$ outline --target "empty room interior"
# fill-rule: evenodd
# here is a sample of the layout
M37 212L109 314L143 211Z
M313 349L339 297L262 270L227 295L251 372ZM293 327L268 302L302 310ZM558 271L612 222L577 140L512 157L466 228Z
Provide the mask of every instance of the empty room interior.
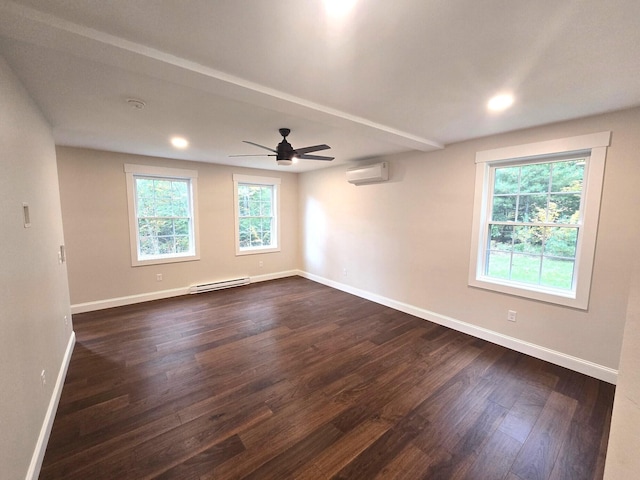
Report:
M640 2L635 0L499 1L370 0L250 1L0 0L0 185L2 230L0 309L0 479L445 479L635 479L640 471L640 262L634 249L640 245Z

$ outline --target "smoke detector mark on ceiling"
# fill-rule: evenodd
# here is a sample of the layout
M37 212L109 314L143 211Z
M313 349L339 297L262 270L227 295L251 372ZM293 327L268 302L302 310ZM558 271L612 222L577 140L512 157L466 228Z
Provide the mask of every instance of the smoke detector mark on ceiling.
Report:
M141 110L145 108L146 104L145 102L139 99L130 98L126 100L127 104L132 108L137 110Z

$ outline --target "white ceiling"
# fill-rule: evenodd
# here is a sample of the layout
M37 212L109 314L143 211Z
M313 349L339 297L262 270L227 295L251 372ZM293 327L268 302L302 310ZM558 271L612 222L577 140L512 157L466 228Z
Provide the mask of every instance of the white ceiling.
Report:
M52 124L57 144L253 167L302 171L409 150L432 150L462 140L640 105L640 0L393 0L357 0L351 13L339 19L328 14L322 0L132 0L0 0L0 51ZM303 161L292 167L277 167L272 157L229 158L231 154L268 153L241 141L248 140L275 148L280 139L278 127L292 128L289 140L295 148L327 142L333 149L318 153L337 157L333 162ZM512 109L497 115L484 108L492 94L510 90L517 99ZM183 135L191 141L188 150L175 150L167 140L173 135ZM144 110L135 110L125 102L129 97L146 101Z

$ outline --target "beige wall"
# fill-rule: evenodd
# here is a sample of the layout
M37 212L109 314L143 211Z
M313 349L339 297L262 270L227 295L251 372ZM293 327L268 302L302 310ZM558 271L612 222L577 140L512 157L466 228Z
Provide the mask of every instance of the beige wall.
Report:
M0 216L2 223L0 230L0 366L0 477L7 480L22 479L26 477L50 403L54 397L54 388L72 332L66 266L58 263L57 253L60 245L64 244L53 137L49 126L2 58L0 58L0 170ZM32 228L23 228L22 202L30 204ZM41 370L46 371L47 383L43 388L40 378ZM70 324L64 325L65 314Z
M195 283L216 281L245 276L267 275L296 269L298 264L298 209L297 176L293 173L235 168L226 166L74 148L57 147L58 167L64 226L66 234L71 301L74 305L167 290L183 288ZM198 185L200 261L131 267L131 261L126 186L124 163L151 165L198 170ZM234 242L233 173L240 173L281 178L281 252L236 256ZM163 275L162 283L155 280L158 273Z
M636 258L634 274L630 290L626 323L620 361L620 368L611 426L604 478L608 480L615 480L637 478L640 467L640 399L640 258Z
M403 154L385 158L390 164L390 179L387 183L359 186L348 184L345 179L345 168L340 167L300 174L300 197L302 269L311 274L401 302L609 368L617 369L625 319L631 269L629 260L635 257L640 235L637 208L640 203L640 163L637 156L640 151L640 108L626 111L455 144L437 152ZM608 152L590 306L587 312L474 288L467 286L473 206L476 151L598 132L612 130L612 142ZM507 310L518 311L518 320L515 324L506 320Z

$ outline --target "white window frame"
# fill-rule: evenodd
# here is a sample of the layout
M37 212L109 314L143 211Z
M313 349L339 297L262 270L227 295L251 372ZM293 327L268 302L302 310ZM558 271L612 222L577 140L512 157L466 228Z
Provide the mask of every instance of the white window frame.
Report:
M471 286L556 304L586 310L588 307L594 258L607 147L610 143L611 131L597 133L477 152L474 207L468 284ZM490 218L489 208L493 191L492 169L497 166L522 163L565 155L584 153L590 155L585 164L581 210L580 227L576 252L574 284L572 290L563 290L489 277L484 274L488 222Z
M180 169L143 165L125 164L124 169L126 176L129 222L131 257L131 266L140 266L200 260L199 245L199 235L197 195L197 184L198 172L194 170ZM190 186L190 200L192 220L192 229L193 247L192 251L179 254L173 254L158 256L151 259L139 259L139 237L137 211L137 201L135 187L135 177L148 177L187 180Z
M281 179L277 177L268 177L233 174L234 198L235 234L235 248L237 256L255 254L277 252L281 251L280 244L280 189ZM272 240L275 244L268 247L248 247L240 248L239 213L239 203L238 188L239 184L248 184L273 187L273 203L272 207L273 219L272 229L275 229L275 235L272 230Z

